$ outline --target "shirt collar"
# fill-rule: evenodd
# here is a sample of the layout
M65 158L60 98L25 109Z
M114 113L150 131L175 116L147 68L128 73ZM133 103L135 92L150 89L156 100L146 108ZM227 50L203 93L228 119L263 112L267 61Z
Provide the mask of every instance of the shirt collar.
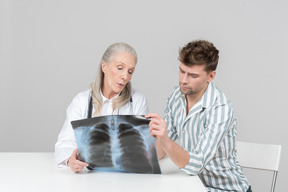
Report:
M109 99L104 96L102 92L102 90L100 90L100 92L102 99L103 104L105 101L112 101L116 98L121 94L121 92L119 93L114 97Z
M199 102L201 103L202 107L203 108L207 108L213 104L216 98L215 89L216 89L215 85L211 82L210 82L205 91Z
M204 110L213 104L216 98L215 91L216 88L212 82L210 82L207 87L203 95L195 105L190 110L187 116L188 119L191 115L203 110ZM186 102L185 95L182 94L183 101L187 106Z

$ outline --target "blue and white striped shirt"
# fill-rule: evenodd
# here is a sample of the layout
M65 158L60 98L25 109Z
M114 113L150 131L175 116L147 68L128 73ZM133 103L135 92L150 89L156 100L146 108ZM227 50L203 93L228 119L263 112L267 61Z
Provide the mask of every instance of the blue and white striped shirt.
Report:
M192 107L186 116L186 101L185 97L180 91L179 85L174 88L168 100L165 112L165 118L167 125L168 136L174 141L178 140L180 146L189 153L190 157L189 162L182 170L190 175L198 175L206 187L208 191L214 192L219 191L234 191L245 192L249 186L246 178L243 174L239 163L236 159L236 138L237 132L236 128L237 122L232 106L222 91L215 87L213 83L210 83L200 100Z

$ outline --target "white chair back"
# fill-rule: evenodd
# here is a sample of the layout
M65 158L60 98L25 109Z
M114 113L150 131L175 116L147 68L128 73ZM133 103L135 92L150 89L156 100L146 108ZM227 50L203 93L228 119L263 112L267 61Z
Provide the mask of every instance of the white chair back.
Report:
M273 177L271 189L271 192L274 192L276 183L277 175L279 168L281 153L281 145L263 144L245 142L237 141L236 145L237 153L237 159L242 167L261 170L265 170L272 171L274 172Z

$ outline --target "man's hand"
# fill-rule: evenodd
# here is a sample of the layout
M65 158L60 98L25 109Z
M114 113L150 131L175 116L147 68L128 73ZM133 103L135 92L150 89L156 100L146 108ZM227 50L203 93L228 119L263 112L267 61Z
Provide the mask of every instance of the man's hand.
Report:
M150 113L145 116L145 118L152 118L149 124L149 130L151 135L155 138L156 138L156 143L158 155L159 159L164 158L165 154L169 156L169 157L179 168L183 168L184 167L188 164L190 156L188 152L186 151L173 141L169 138L167 130L167 125L164 119L159 116L158 114L154 113Z
M169 143L170 139L168 135L167 128L167 126L165 120L157 114L155 113L150 113L145 116L145 118L151 118L151 120L149 124L149 130L151 135L155 138L156 138L157 142L160 146L165 148L168 143Z
M73 172L78 172L82 170L83 168L88 166L89 165L85 162L81 162L83 161L78 160L78 154L77 156L78 149L75 149L71 156L70 157L67 163L69 167L70 167Z

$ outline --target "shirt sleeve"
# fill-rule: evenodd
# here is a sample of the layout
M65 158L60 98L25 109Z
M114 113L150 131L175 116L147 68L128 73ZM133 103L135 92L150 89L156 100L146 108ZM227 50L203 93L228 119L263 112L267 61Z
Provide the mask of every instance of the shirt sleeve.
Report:
M206 120L204 123L204 129L198 142L196 146L192 151L188 151L190 157L189 162L182 170L190 175L196 175L200 173L207 164L215 155L217 151L220 144L227 133L233 126L236 126L236 120L234 117L234 113L230 105L226 104L222 104L215 107L208 111L206 116Z
M178 138L177 130L175 125L174 124L173 116L172 111L173 103L174 103L175 91L176 88L174 88L171 95L168 97L167 102L166 108L165 111L165 115L164 119L166 122L168 136L174 141L176 141Z
M58 134L58 139L55 145L55 161L57 166L59 167L63 166L67 166L67 162L69 158L73 152L77 147L76 141L73 129L71 123L71 121L85 118L84 115L86 114L83 110L83 104L85 107L85 104L80 100L79 95L77 96L76 96L68 107L66 111L66 118L63 126L59 135Z

